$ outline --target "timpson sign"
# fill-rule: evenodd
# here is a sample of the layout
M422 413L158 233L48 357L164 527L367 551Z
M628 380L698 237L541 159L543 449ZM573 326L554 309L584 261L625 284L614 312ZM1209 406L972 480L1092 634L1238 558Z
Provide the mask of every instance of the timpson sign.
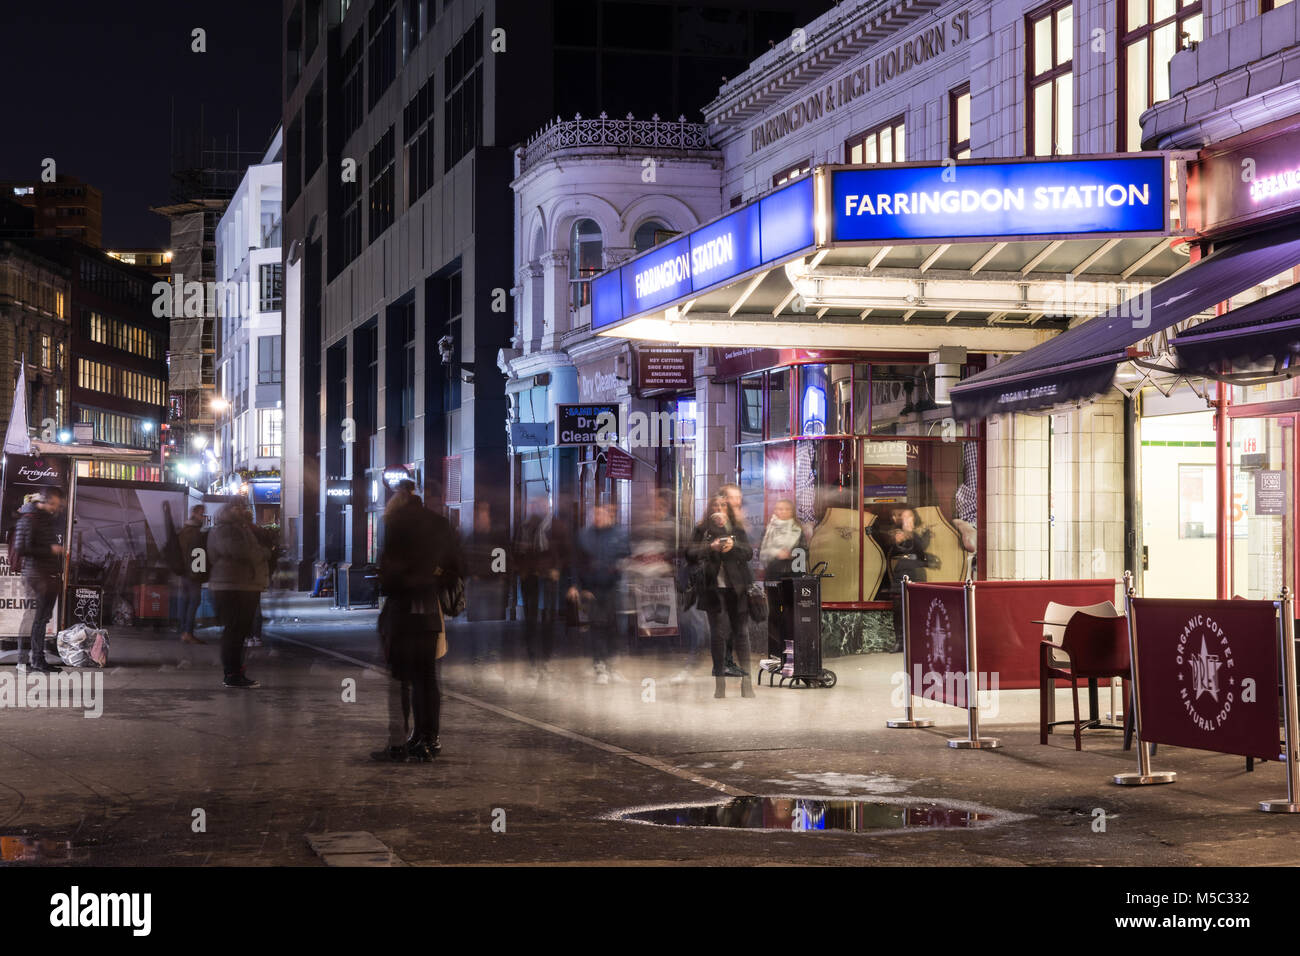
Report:
M865 63L767 120L751 131L751 151L756 152L874 90L880 89L895 79L945 53L950 45L954 47L970 38L969 13L962 10L946 21L941 21Z

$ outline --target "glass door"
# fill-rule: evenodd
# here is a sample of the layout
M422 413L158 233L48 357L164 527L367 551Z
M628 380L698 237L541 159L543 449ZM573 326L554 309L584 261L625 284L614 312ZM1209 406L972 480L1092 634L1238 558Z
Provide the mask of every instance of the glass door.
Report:
M1233 418L1232 447L1233 487L1230 514L1232 529L1231 591L1233 595L1251 599L1276 599L1284 585L1295 589L1294 485L1295 481L1295 414L1255 418Z

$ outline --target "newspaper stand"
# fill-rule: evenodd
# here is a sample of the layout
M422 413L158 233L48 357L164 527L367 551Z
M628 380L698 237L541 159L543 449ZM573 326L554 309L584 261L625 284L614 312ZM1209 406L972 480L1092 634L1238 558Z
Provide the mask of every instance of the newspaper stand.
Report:
M770 684L774 684L779 676L779 686L799 686L830 688L837 684L837 674L823 666L821 646L821 615L820 580L824 575L825 562L815 565L810 575L783 579L769 586L769 593L777 595L780 603L774 604L769 598L769 614L781 613L789 633L783 636L786 650L780 666L760 667L758 674L760 684L764 673L768 674Z

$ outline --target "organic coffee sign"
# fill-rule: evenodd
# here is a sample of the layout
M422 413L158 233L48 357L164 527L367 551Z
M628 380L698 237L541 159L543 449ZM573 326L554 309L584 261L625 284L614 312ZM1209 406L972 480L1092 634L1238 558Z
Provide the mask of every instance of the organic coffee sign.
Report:
M1277 611L1271 601L1134 599L1133 611L1137 642L1141 735L1145 741L1273 760L1278 758L1279 738Z

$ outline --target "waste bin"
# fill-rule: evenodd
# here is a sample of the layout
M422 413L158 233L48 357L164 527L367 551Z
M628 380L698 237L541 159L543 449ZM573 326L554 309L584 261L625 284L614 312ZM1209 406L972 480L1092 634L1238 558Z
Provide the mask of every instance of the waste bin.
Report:
M379 577L377 565L369 564L358 567L348 567L346 574L347 582L345 586L347 594L345 607L378 607L379 589L378 585Z
M348 607L350 577L349 572L351 567L350 563L339 563L334 572L334 607L344 609Z

